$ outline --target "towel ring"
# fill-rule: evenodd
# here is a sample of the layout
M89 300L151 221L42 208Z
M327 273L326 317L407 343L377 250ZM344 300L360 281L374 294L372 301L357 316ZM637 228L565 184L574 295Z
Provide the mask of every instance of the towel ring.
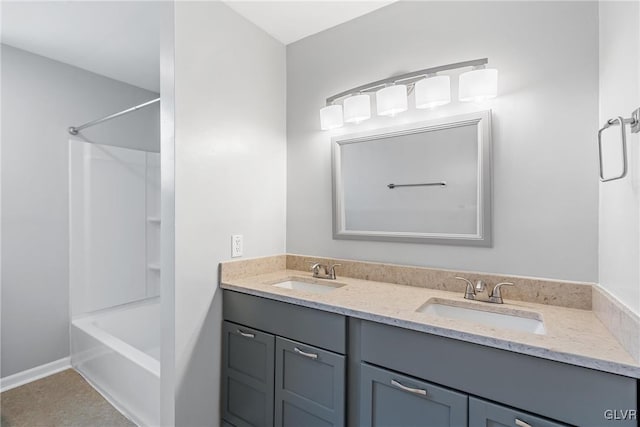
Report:
M625 123L633 123L632 119L625 120L623 117L619 116L608 120L598 132L599 165L600 178L601 182L608 182L624 178L627 174L628 166L627 156L626 139ZM602 142L602 134L605 130L614 125L620 125L622 149L623 170L620 175L609 178L605 178L603 174L603 165Z
M598 132L598 140L600 179L601 182L608 182L624 178L627 174L628 168L626 134L625 124L629 124L632 133L640 133L640 108L636 108L631 114L631 118L624 118L620 116L608 120ZM621 174L610 178L605 178L603 174L602 133L607 129L618 125L620 126L622 149L622 153L623 169Z

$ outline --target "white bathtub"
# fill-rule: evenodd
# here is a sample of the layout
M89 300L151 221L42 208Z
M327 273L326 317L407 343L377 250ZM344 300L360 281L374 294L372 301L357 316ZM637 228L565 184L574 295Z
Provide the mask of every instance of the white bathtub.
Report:
M156 426L160 424L160 310L159 297L153 299L104 310L73 320L71 328L72 365L77 370L115 406L135 423L142 426Z

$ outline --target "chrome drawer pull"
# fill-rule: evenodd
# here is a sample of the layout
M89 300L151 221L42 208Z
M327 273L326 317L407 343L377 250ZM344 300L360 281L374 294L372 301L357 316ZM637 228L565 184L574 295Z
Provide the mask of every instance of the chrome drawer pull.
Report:
M255 334L243 332L242 330L238 329L237 328L237 333L238 333L244 337L249 338L255 338Z
M318 357L318 355L317 354L309 353L303 351L296 347L295 346L294 351L297 353L303 356L313 359L317 359Z
M391 380L391 384L405 391L416 394L420 395L425 396L427 395L427 391L423 389L413 388L402 385L402 384L395 380Z
M519 427L533 427L528 423L523 421L517 418L515 420L515 425Z

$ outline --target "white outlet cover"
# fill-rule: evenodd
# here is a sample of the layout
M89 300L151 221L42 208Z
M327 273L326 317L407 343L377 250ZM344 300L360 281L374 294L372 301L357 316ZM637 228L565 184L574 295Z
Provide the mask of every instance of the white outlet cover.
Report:
M243 236L241 235L232 235L231 253L231 257L233 258L237 257L241 257L243 253Z

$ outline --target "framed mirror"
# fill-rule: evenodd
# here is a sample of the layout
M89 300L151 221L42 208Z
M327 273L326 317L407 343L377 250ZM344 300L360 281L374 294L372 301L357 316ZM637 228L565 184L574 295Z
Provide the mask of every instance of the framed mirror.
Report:
M372 240L479 246L491 246L491 111L489 110L354 134L332 137L333 197L333 231L335 239Z

